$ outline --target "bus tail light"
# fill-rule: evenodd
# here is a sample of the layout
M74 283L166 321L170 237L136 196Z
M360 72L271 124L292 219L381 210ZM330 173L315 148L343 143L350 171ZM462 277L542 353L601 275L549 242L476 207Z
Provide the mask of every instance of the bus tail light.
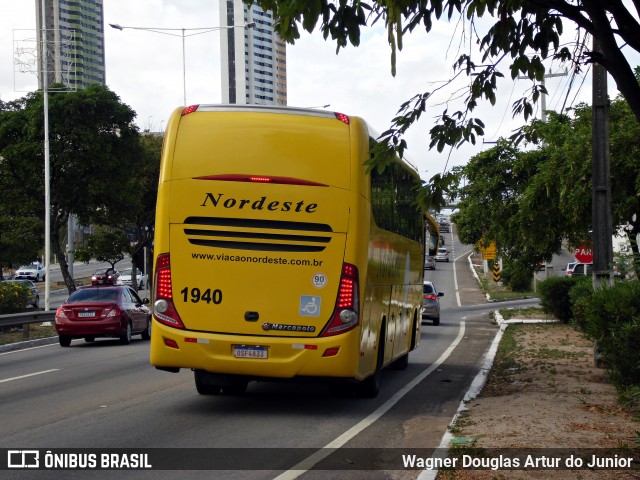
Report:
M169 254L162 254L158 256L156 263L154 289L154 296L153 315L159 322L175 328L184 329L184 325L180 317L175 308L172 295L170 258Z
M330 320L320 337L325 337L344 333L356 327L359 323L359 313L358 309L359 301L359 276L357 267L351 264L344 263L339 285L335 308Z
M198 104L194 105L191 105L184 108L181 114L181 116L184 116L194 112L197 111L197 110L199 106Z
M348 115L342 113L334 112L335 117L347 125L351 124L350 123L350 119Z

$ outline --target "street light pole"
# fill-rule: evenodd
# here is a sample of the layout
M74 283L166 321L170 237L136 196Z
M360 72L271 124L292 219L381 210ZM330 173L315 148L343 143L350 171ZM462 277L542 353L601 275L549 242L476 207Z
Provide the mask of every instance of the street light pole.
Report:
M177 36L182 38L182 53L183 87L183 98L184 106L187 106L186 93L186 52L185 41L186 37L198 35L215 31L232 29L237 28L249 29L255 27L255 22L250 22L242 25L235 25L212 27L190 28L169 28L147 27L142 27L122 26L118 24L114 24L110 23L109 26L115 29L122 31L126 29L135 30L140 30L172 36Z

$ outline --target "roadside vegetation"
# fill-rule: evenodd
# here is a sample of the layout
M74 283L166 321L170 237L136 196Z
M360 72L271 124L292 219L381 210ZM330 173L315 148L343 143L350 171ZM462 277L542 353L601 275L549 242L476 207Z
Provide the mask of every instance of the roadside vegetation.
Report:
M592 276L573 277L567 276L548 278L537 283L536 291L515 292L507 285L495 282L478 271L481 289L494 300L503 300L530 295L540 297L541 306L522 309L502 309L498 311L505 320L516 318L554 319L570 326L594 343L594 363L605 368L620 397L622 403L640 413L640 326L640 281L634 279L628 280L617 279L610 285L594 291ZM513 342L508 341L515 329L509 328L505 332L500 348L499 355L508 357L509 347ZM497 362L492 368L492 375L501 376L500 370L509 369L510 360L506 359Z
M539 293L542 309L583 334L594 343L594 362L606 369L608 374L625 404L640 412L640 337L640 280L617 281L594 291L591 277L557 277L548 279L540 283Z
M162 136L146 131L141 132L133 122L136 113L105 85L92 85L76 92L52 92L49 98L50 146L51 253L58 259L66 286L70 293L77 287L69 274L66 252L67 219L73 215L78 225L89 227L100 236L104 232L113 233L124 239L122 253L130 254L135 265L143 271L143 248L151 247ZM42 92L34 92L8 103L0 100L0 191L12 193L0 197L0 267L14 268L44 257L44 216L43 203L45 184L43 167L44 161L42 146L44 122ZM90 237L84 236L85 246Z

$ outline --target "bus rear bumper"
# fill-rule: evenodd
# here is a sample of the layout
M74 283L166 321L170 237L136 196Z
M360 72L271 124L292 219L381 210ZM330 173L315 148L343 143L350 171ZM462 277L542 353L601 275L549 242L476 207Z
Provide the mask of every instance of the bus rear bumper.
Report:
M274 337L216 334L188 331L171 328L154 321L151 338L150 359L151 364L160 370L175 371L180 368L186 368L230 375L240 375L255 378L265 378L284 379L298 377L323 377L356 378L361 355L359 345L359 328L341 335L320 338Z

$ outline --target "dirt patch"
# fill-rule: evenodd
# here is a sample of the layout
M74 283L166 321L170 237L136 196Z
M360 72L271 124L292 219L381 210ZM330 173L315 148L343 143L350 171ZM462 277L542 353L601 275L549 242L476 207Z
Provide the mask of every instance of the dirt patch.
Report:
M509 326L504 334L499 351L482 393L467 404L468 411L462 413L452 430L456 443L461 442L465 448L495 449L506 448L570 449L578 451L582 449L636 447L637 432L640 428L634 414L619 405L616 391L609 381L605 371L594 367L592 343L568 325L556 324L518 324ZM461 470L453 472L440 471L438 479L593 479L640 478L640 471L590 470ZM502 349L509 350L507 355L500 354Z

